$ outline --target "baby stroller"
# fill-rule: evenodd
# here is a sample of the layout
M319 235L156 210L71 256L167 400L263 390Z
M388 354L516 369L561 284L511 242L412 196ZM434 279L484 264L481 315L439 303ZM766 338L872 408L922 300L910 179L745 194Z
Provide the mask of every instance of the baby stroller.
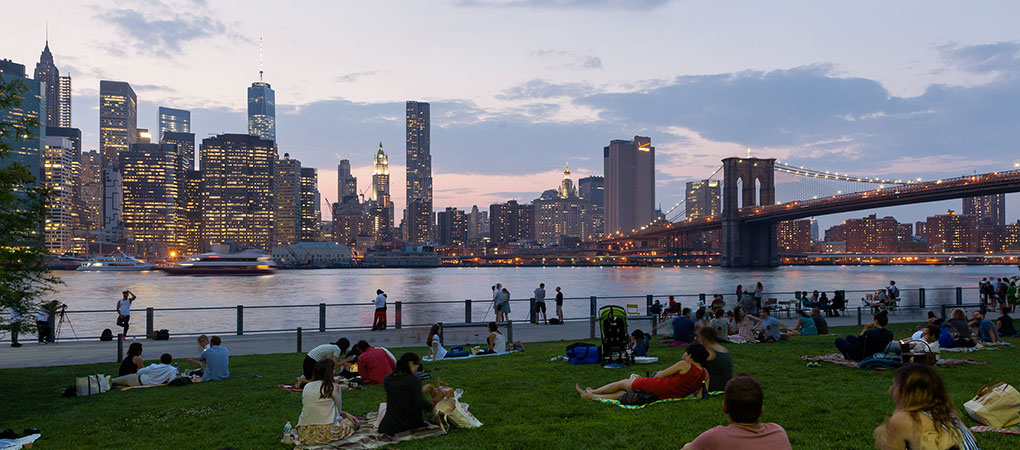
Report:
M633 363L633 358L629 353L629 335L627 327L627 313L623 307L614 305L599 308L599 313L601 336L601 358L600 363L604 365L612 363L627 365Z

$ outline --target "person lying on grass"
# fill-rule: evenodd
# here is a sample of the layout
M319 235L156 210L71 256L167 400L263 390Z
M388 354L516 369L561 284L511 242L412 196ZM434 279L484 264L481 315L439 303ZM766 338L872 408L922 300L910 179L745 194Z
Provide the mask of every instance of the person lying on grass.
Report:
M721 345L719 338L714 328L707 327L699 330L696 337L698 343L706 347L709 353L704 366L708 373L709 382L707 384L709 392L722 391L733 375L733 360L731 355L726 348Z
M703 366L709 355L708 350L701 343L693 343L687 347L683 359L672 366L655 374L655 377L646 377L630 378L611 383L593 390L590 386L583 390L575 383L575 389L582 398L590 398L617 399L625 392L630 392L639 389L654 395L659 399L682 398L700 392L707 383L709 378L707 370Z
M306 384L302 393L302 408L296 429L301 443L305 445L317 445L326 444L346 438L353 434L359 425L358 420L352 415L343 411L340 385L334 381L333 374L335 367L335 362L329 358L324 358L316 363L313 369L312 380Z
M894 375L893 383L889 390L896 403L896 409L892 416L874 430L875 446L883 450L926 449L944 450L949 449L969 450L977 448L973 437L960 420L955 406L940 375L933 368L924 365L910 364L897 369Z
M779 425L774 423L759 423L759 418L764 413L763 400L763 390L758 382L748 374L739 374L726 383L723 404L723 412L729 417L730 423L725 426L717 426L702 433L693 441L685 445L681 450L723 450L744 449L767 450L788 450L792 448L786 431Z
M179 375L177 368L171 365L172 361L172 356L168 353L163 353L160 358L160 362L151 364L143 368L137 370L137 373L129 374L112 379L111 384L115 386L127 386L131 387L144 386L153 386L168 383Z

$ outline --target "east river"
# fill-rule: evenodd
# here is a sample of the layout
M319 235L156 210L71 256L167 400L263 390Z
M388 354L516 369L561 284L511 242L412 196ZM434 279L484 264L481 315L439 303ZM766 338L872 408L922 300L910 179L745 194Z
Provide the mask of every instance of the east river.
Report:
M356 304L360 307L327 307L327 327L363 326L370 323L376 288L388 292L390 323L394 320L393 302L401 301L403 324L422 324L440 321L465 321L464 299L473 299L471 314L474 322L494 317L488 310L492 284L502 283L515 299L529 299L539 283L545 282L550 313L553 309L554 288L559 285L568 299L564 307L567 318L588 316L589 296L598 296L600 305L612 303L645 305L645 295L663 296L674 293L685 306L697 303L697 293L722 293L731 305L736 284L751 289L758 280L764 284L766 296L787 300L793 295L769 292L813 291L854 290L876 290L895 280L903 292L906 304L917 305L917 288L925 287L927 305L956 302L955 286L965 287L965 302L976 301L976 284L984 277L1009 277L1020 274L1015 266L794 266L760 270L707 267L664 268L642 267L503 267L412 269L354 269L278 271L275 275L255 277L213 277L169 276L159 272L55 272L65 283L49 296L68 304L70 311L100 310L104 312L68 314L78 336L96 336L107 327L116 332L114 307L123 290L130 289L139 297L133 306L132 334L145 332L145 307L156 308L154 324L156 329L165 328L174 333L199 332L227 333L236 330L236 310L157 311L161 308L176 308L244 305L244 330L318 328L319 307L285 308L249 308L255 306L339 304ZM522 319L527 315L528 303L513 303L512 319ZM863 293L847 294L852 306L858 305ZM452 300L457 303L423 305L414 303ZM72 337L68 326L63 326L62 337Z

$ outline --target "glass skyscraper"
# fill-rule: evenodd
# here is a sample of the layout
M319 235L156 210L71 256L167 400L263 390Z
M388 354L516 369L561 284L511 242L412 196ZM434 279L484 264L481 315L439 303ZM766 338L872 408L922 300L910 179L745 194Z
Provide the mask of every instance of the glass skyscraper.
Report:
M262 81L252 83L248 90L248 134L267 140L275 142L276 138L275 105L275 91L271 88L270 84Z
M102 154L104 170L110 165L119 169L118 153L128 150L129 146L137 141L137 98L131 86L125 82L102 80L100 84L100 150Z
M190 133L190 111L160 106L158 109L159 141L163 141L165 133L169 132L178 133ZM192 148L195 146L192 143Z
M4 138L11 147L10 157L0 161L0 166L4 166L12 162L17 162L28 167L32 174L39 180L42 174L41 169L41 161L46 135L45 104L45 92L42 85L39 81L12 74L18 70L4 71L0 75L6 84L16 80L24 84L27 88L21 106L4 109L0 109L0 119L8 123L18 121L24 118L33 118L39 121L39 126L32 129L32 135L30 139L18 139ZM7 61L9 67L20 66L23 75L23 66Z
M406 239L411 242L423 242L432 239L433 219L433 195L430 148L430 104L425 102L407 101L406 106L406 193L407 207L405 211Z
M270 249L273 245L273 231L275 220L274 180L275 166L277 160L275 143L255 136L234 134L223 134L203 139L200 151L200 161L202 177L202 245L206 250L212 244L232 244L244 248Z

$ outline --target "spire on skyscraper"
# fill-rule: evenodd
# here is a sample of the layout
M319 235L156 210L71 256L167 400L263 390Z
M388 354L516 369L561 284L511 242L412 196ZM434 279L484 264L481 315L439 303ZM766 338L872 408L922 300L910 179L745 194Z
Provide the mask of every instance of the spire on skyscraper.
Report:
M260 37L260 41L259 64L259 82L263 81L263 39L264 38Z

